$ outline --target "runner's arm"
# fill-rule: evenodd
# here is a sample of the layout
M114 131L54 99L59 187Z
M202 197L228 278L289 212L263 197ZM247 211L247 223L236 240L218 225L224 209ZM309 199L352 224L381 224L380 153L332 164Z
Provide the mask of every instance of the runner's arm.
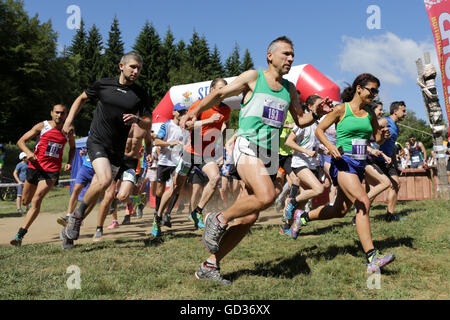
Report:
M343 104L338 105L320 121L315 131L315 133L320 142L328 149L330 156L331 156L337 159L341 159L341 155L337 147L330 142L325 135L325 131L334 123L339 122L345 113L345 105Z
M198 114L209 109L215 105L218 105L226 98L238 95L249 90L254 90L254 86L256 85L257 76L258 74L256 70L248 70L239 75L236 79L221 89L215 90L211 92L194 108L181 118L180 125L184 130L185 124L188 120L195 119Z
M89 101L89 99L85 92L84 92L76 98L71 107L68 115L66 119L63 127L61 131L62 131L63 134L69 135L72 130L73 132L73 122L76 116L84 105Z
M65 166L65 171L70 171L72 166L72 162L76 153L76 148L75 137L73 134L69 137L68 141L70 149L69 148L68 160L66 165Z
M36 124L33 128L24 134L17 142L18 147L24 152L27 154L27 160L37 160L37 159L33 152L27 147L26 143L40 134L44 126L44 122L39 122L41 123Z

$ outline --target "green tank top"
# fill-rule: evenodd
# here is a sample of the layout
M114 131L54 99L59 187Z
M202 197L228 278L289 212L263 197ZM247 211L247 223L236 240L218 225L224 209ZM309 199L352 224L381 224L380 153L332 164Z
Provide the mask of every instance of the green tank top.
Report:
M239 117L239 127L237 137L243 137L257 145L271 151L273 146L277 151L279 147L279 139L290 103L289 80L283 79L281 90L272 90L268 84L262 70L258 70L258 76L254 91L250 99L245 104L241 104L241 109Z
M352 111L350 107L349 103L345 103L345 114L342 120L337 124L336 129L336 135L337 139L336 146L343 148L344 152L352 154L352 140L357 139L366 139L368 143L373 131L371 121L372 116L367 106L363 108L368 114L367 116L359 117L355 116Z
M292 129L290 128L283 128L280 137L280 143L279 154L285 156L292 155L293 152L291 148L286 146L285 142L287 138L292 131ZM285 121L285 124L293 124L294 120L290 112L289 111Z

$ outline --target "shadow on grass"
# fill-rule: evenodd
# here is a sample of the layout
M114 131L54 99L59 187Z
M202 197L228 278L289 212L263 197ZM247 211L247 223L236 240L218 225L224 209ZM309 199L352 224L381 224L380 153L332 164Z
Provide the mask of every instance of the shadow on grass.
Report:
M345 227L349 225L353 225L351 221L340 221L328 226L320 228L318 228L313 231L307 232L303 232L303 229L300 235L301 236L315 235L319 235L327 233L332 231L332 230Z
M299 274L310 274L311 270L306 262L306 258L301 252L297 252L296 254L286 259L278 259L265 262L261 263L256 263L254 269L243 269L226 275L226 277L233 281L234 280L244 275L249 275L265 277L282 278L293 278Z
M349 254L358 258L365 258L359 241L355 241L354 245L350 245L340 246L332 245L323 250L317 251L318 247L316 245L301 250L290 257L283 259L276 259L261 263L256 263L254 269L243 269L226 275L229 279L234 280L244 275L252 275L265 277L282 278L286 278L291 279L300 274L310 275L311 270L306 261L307 258L318 260L322 258L326 260L332 260L339 255ZM413 244L413 238L408 237L402 238L390 238L378 241L374 241L375 248L382 251L392 248L402 246L406 246L414 249ZM383 274L396 274L392 271L383 271Z
M405 208L395 212L398 216L403 217L407 216L411 213L412 213L423 210L423 209L419 207L420 208ZM376 221L385 221L386 219L386 213L382 213L372 217Z

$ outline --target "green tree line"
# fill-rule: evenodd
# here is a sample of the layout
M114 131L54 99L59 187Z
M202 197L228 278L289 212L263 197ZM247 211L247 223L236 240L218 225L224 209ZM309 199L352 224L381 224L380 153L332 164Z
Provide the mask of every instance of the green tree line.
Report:
M29 17L22 2L17 0L0 0L0 61L3 66L0 71L2 82L0 86L1 99L0 104L0 143L16 142L18 138L36 123L50 117L50 110L53 105L60 103L70 107L75 98L91 85L95 80L106 77L116 77L119 73L118 64L124 52L125 43L122 38L118 17L113 17L108 36L106 41L102 38L100 30L95 24L89 27L82 21L69 46L59 53L57 49L57 33L53 30L51 21L41 23L37 16ZM241 59L239 45L236 43L229 57L222 62L222 56L216 45L211 47L206 38L194 30L191 39L187 42L181 40L177 41L169 26L163 37L159 35L152 23L147 21L138 33L131 48L144 58L144 65L138 82L149 94L153 102L152 109L157 105L171 86L188 83L203 81L214 78L235 76L244 71L254 67L249 51L246 49ZM95 106L87 103L75 120L76 134L80 136L87 135Z

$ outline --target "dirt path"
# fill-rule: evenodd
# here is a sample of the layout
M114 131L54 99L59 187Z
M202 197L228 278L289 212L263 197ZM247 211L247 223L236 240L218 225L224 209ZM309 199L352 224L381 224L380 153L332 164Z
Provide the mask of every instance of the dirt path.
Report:
M62 243L59 239L59 233L62 228L56 221L57 217L64 215L62 214L41 212L38 217L34 222L24 239L22 245L37 243ZM120 225L120 227L112 230L105 229L111 222L111 216L107 217L105 222L103 240L111 240L123 237L134 239L148 236L151 231L151 226L153 217L154 209L145 207L143 219L131 218L132 224L128 225ZM9 246L10 241L18 231L24 220L25 216L15 217L0 217L0 246ZM194 232L193 223L187 220L188 211L184 210L181 214L172 214L172 228L162 227L162 231L183 232ZM92 212L83 222L80 238L76 243L83 243L92 242L92 237L95 231L97 216L97 207ZM281 214L271 209L262 212L256 224L281 224ZM124 209L118 215L119 222L123 221Z

